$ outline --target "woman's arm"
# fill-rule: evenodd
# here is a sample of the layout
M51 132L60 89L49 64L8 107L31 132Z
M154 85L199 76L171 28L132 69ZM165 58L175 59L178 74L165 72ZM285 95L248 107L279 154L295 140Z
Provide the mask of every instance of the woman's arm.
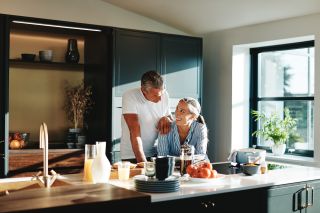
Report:
M208 133L206 125L205 125L198 123L197 124L195 128L196 128L194 134L198 135L197 136L197 141L195 147L195 154L206 154L207 152L208 137Z

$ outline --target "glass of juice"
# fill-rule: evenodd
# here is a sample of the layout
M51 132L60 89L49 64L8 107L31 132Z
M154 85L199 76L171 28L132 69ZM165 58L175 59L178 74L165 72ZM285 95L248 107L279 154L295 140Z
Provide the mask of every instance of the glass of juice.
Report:
M85 156L84 169L84 173L83 180L86 182L93 182L91 167L92 169L92 163L94 159L96 156L96 145L94 144L85 144Z

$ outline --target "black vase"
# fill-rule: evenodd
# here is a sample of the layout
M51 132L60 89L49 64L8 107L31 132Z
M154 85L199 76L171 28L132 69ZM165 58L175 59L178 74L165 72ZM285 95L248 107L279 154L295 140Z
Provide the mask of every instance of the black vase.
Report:
M66 62L71 63L78 63L80 58L80 57L77 45L77 40L75 39L69 39L68 42L67 51L65 57Z

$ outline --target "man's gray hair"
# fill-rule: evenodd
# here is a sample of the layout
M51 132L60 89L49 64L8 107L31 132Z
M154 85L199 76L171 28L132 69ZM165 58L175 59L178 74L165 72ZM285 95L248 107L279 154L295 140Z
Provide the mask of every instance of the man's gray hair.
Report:
M163 87L163 80L162 76L156 71L152 70L143 74L141 78L141 87L143 87L145 89L154 88L158 89L162 89Z

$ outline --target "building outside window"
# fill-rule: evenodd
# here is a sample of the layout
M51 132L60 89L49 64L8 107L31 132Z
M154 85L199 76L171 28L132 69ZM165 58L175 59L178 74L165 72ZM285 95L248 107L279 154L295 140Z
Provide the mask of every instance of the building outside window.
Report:
M309 41L297 43L264 47L254 48L250 49L251 59L251 71L250 110L257 110L268 115L276 111L280 117L284 117L284 108L288 108L292 117L297 119L297 130L295 134L291 134L287 143L287 147L286 154L309 156L313 156L314 146L314 54L314 41ZM251 133L260 127L260 123L255 122L250 113L250 135L252 143L250 145L269 150L270 146L272 145L270 141L266 141L262 138L254 138Z

